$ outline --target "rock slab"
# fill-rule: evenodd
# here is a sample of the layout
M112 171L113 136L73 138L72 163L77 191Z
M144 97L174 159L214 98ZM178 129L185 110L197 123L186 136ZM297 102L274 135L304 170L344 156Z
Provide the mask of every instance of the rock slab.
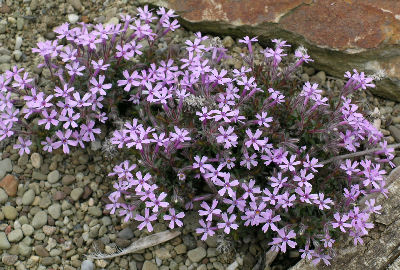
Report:
M322 0L315 1L311 0L238 0L234 1L218 0L139 0L139 2L152 4L174 9L183 20L180 24L193 31L199 31L222 35L229 35L234 37L253 36L258 36L262 45L269 45L272 38L283 38L293 45L305 45L314 61L313 66L337 77L342 77L345 71L356 69L370 73L376 73L382 70L387 74L386 78L378 83L373 92L378 95L387 98L400 101L400 1L384 0L344 0L340 1Z

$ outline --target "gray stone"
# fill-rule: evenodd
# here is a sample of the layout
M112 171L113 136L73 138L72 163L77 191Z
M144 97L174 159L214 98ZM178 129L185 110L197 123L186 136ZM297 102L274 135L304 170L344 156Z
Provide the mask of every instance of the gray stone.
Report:
M43 160L42 156L38 153L33 153L30 158L31 163L34 168L39 169L41 167Z
M184 244L180 244L178 245L174 248L175 252L179 255L179 254L183 254L187 252L187 249L185 245Z
M195 238L191 234L187 234L182 236L182 239L185 245L189 250L193 249L197 247L197 243Z
M9 55L1 55L0 58L0 63L10 63L11 61L11 56Z
M227 36L226 35L222 41L223 46L226 48L231 48L235 43L235 41L231 38L233 37Z
M12 172L13 167L12 164L11 159L7 158L5 159L0 161L0 170L1 170L7 173L8 172Z
M47 213L44 211L38 211L34 216L31 222L31 225L36 229L38 229L42 227L47 224Z
M7 21L3 19L3 20L0 21L0 34L4 34L6 32L7 28Z
M145 261L143 265L142 270L158 270L158 268L153 262L149 261Z
M15 45L14 49L16 50L20 50L20 49L22 45L23 40L21 36L17 36L15 40Z
M155 256L162 260L166 260L171 258L172 257L168 249L164 248L160 248L156 250L155 251Z
M22 227L22 231L25 236L29 236L33 234L34 230L34 228L29 224L23 224Z
M71 175L67 175L63 176L63 177L61 181L63 185L69 185L73 183L74 181L75 183L75 176Z
M21 229L16 229L12 231L7 235L9 242L13 243L14 242L19 242L23 237L23 233Z
M18 17L17 20L17 30L21 31L22 29L23 31L24 23L24 19L22 17Z
M389 128L388 128L391 134L395 139L398 142L400 142L400 129L395 126L389 126Z
M35 194L34 190L30 189L29 190L25 192L22 198L22 204L25 205L31 205L34 200L35 196Z
M13 265L18 261L18 257L17 255L13 255L5 253L4 253L2 257L2 262L6 265L12 266Z
M81 265L81 270L92 270L94 269L94 265L92 261L88 260L84 260Z
M8 198L8 196L6 192L1 188L0 189L0 204L5 204L3 203L7 202Z
M25 256L26 256L26 257L30 255L32 251L32 247L29 246L22 242L18 244L18 250L20 255Z
M75 201L78 201L79 199L82 195L84 191L82 188L78 187L78 188L73 189L70 194L71 198Z
M207 249L207 256L208 258L212 257L216 257L217 255L217 249L215 248L211 248L211 247Z
M88 213L93 216L98 217L102 216L102 211L99 207L95 206L92 206L88 208Z
M10 248L11 246L9 242L5 233L4 232L0 232L0 249L2 250L6 250Z
M235 261L229 265L226 269L229 270L235 270L239 267L239 263L236 261Z
M207 254L206 250L202 247L198 247L196 248L191 250L187 253L188 257L192 262L197 263L195 262L200 262Z
M76 11L80 12L83 11L84 8L83 5L82 5L80 0L68 0L68 1Z
M94 140L96 141L92 141L91 144L91 149L92 151L96 151L100 149L101 149L102 145L100 141L98 140Z
M13 53L14 58L17 62L20 61L21 58L23 54L20 50L15 50Z
M46 175L34 170L32 173L32 179L42 181L47 179L47 175Z
M61 216L61 205L57 203L52 205L48 208L48 212L51 217L56 220Z
M134 235L131 229L132 228L126 227L128 228L125 228L118 233L118 237L123 239L127 239L127 240L131 239Z
M60 178L60 174L58 170L55 170L51 172L47 175L47 181L52 184L56 183L58 182Z
M18 214L17 210L12 206L8 205L3 207L2 206L2 211L6 219L13 220L15 220Z
M214 248L217 247L217 238L214 234L214 236L207 237L206 242L207 246L210 247Z

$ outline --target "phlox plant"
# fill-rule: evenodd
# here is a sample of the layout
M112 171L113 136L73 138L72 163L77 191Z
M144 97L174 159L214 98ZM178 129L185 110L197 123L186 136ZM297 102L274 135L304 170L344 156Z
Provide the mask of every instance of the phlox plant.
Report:
M100 136L102 125L109 129L108 147L134 155L137 161L126 160L115 166L109 176L118 177L105 209L122 217L124 222L139 221L138 229L152 231L154 222L164 219L171 229L183 226L184 213L198 204L199 226L196 230L203 240L217 233L233 234L250 226L263 231L273 250L285 252L290 248L298 248L304 257L316 263L323 260L327 265L332 257L335 240L341 233L352 237L355 245L362 243L362 238L374 224L368 221L372 213L379 213L380 208L370 196L361 204L359 199L374 193L386 193L384 163L392 165L393 151L382 139L384 135L365 119L351 99L353 93L375 86L363 72L346 72L347 81L338 97L327 98L316 83L301 84L295 75L304 63L313 61L303 47L296 49L293 57L284 52L290 45L281 40L272 39L273 47L256 51L254 45L259 39L246 37L239 40L248 51L242 55L243 67L231 70L226 63L227 50L215 40L196 32L194 39L177 45L169 35L179 27L173 10L151 10L146 6L138 9L137 16L121 15L122 23L117 25L85 24L72 28L67 22L56 28L57 40L38 43L32 51L41 55L44 60L40 66L50 69L52 92L41 91L30 74L16 67L0 76L0 140L17 136L14 148L19 149L19 154L30 154L31 138L37 138L45 151L61 148L66 155L75 147L83 148ZM357 155L359 150L372 148L368 156ZM33 128L29 123L37 120L37 127Z

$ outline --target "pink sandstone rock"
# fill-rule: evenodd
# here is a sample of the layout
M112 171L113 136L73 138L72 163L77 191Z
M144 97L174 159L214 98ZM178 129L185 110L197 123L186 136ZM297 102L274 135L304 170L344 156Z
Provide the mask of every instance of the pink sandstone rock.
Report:
M288 40L290 44L304 45L315 62L313 64L317 69L321 69L335 76L342 77L345 71L355 69L371 74L383 69L388 77L378 83L374 93L381 96L395 100L400 101L400 1L386 0L240 0L139 0L139 2L163 6L175 10L182 19L181 24L193 31L200 31L223 35L230 35L234 37L253 36L259 36L260 43L264 45L272 38L282 38Z

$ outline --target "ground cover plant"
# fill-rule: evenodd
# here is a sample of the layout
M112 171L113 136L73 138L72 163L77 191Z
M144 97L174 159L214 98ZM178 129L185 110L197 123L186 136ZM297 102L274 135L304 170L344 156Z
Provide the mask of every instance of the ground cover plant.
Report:
M372 79L361 72L346 72L347 81L338 98L323 94L318 84L307 82L302 86L294 75L304 63L313 61L302 46L290 57L285 51L291 46L282 40L272 39L274 46L256 52L253 45L258 41L257 37L239 39L248 50L242 56L244 65L239 69L229 69L225 64L227 50L215 39L196 33L194 40L188 40L183 44L176 44L168 35L180 26L173 11L162 8L151 10L147 6L138 9L137 16L121 15L122 25L85 24L72 28L66 23L55 29L57 40L40 42L33 50L45 59L41 66L48 68L51 75L49 83L54 84L51 91L42 91L28 73L16 67L0 76L0 140L17 138L14 148L19 149L19 154L30 153L30 147L34 142L49 152L59 148L67 155L74 146L84 148L104 131L111 134L102 147L109 155L124 150L137 157L137 163L127 160L115 166L110 176L117 178L106 208L113 214L119 214L126 223L132 220L140 222L138 229L153 230L152 224L162 219L173 229L184 225L182 221L186 211L199 204L199 226L196 231L203 241L218 232L235 235L251 226L263 231L273 249L284 252L291 248L299 249L303 258L328 264L334 253L334 242L341 233L349 235L356 246L374 225L368 221L372 213L379 213L380 208L372 198L359 205L359 199L374 193L386 193L384 163L391 163L393 149L382 140L383 136L363 115L351 98L354 93L374 86ZM357 152L371 148L367 156Z

